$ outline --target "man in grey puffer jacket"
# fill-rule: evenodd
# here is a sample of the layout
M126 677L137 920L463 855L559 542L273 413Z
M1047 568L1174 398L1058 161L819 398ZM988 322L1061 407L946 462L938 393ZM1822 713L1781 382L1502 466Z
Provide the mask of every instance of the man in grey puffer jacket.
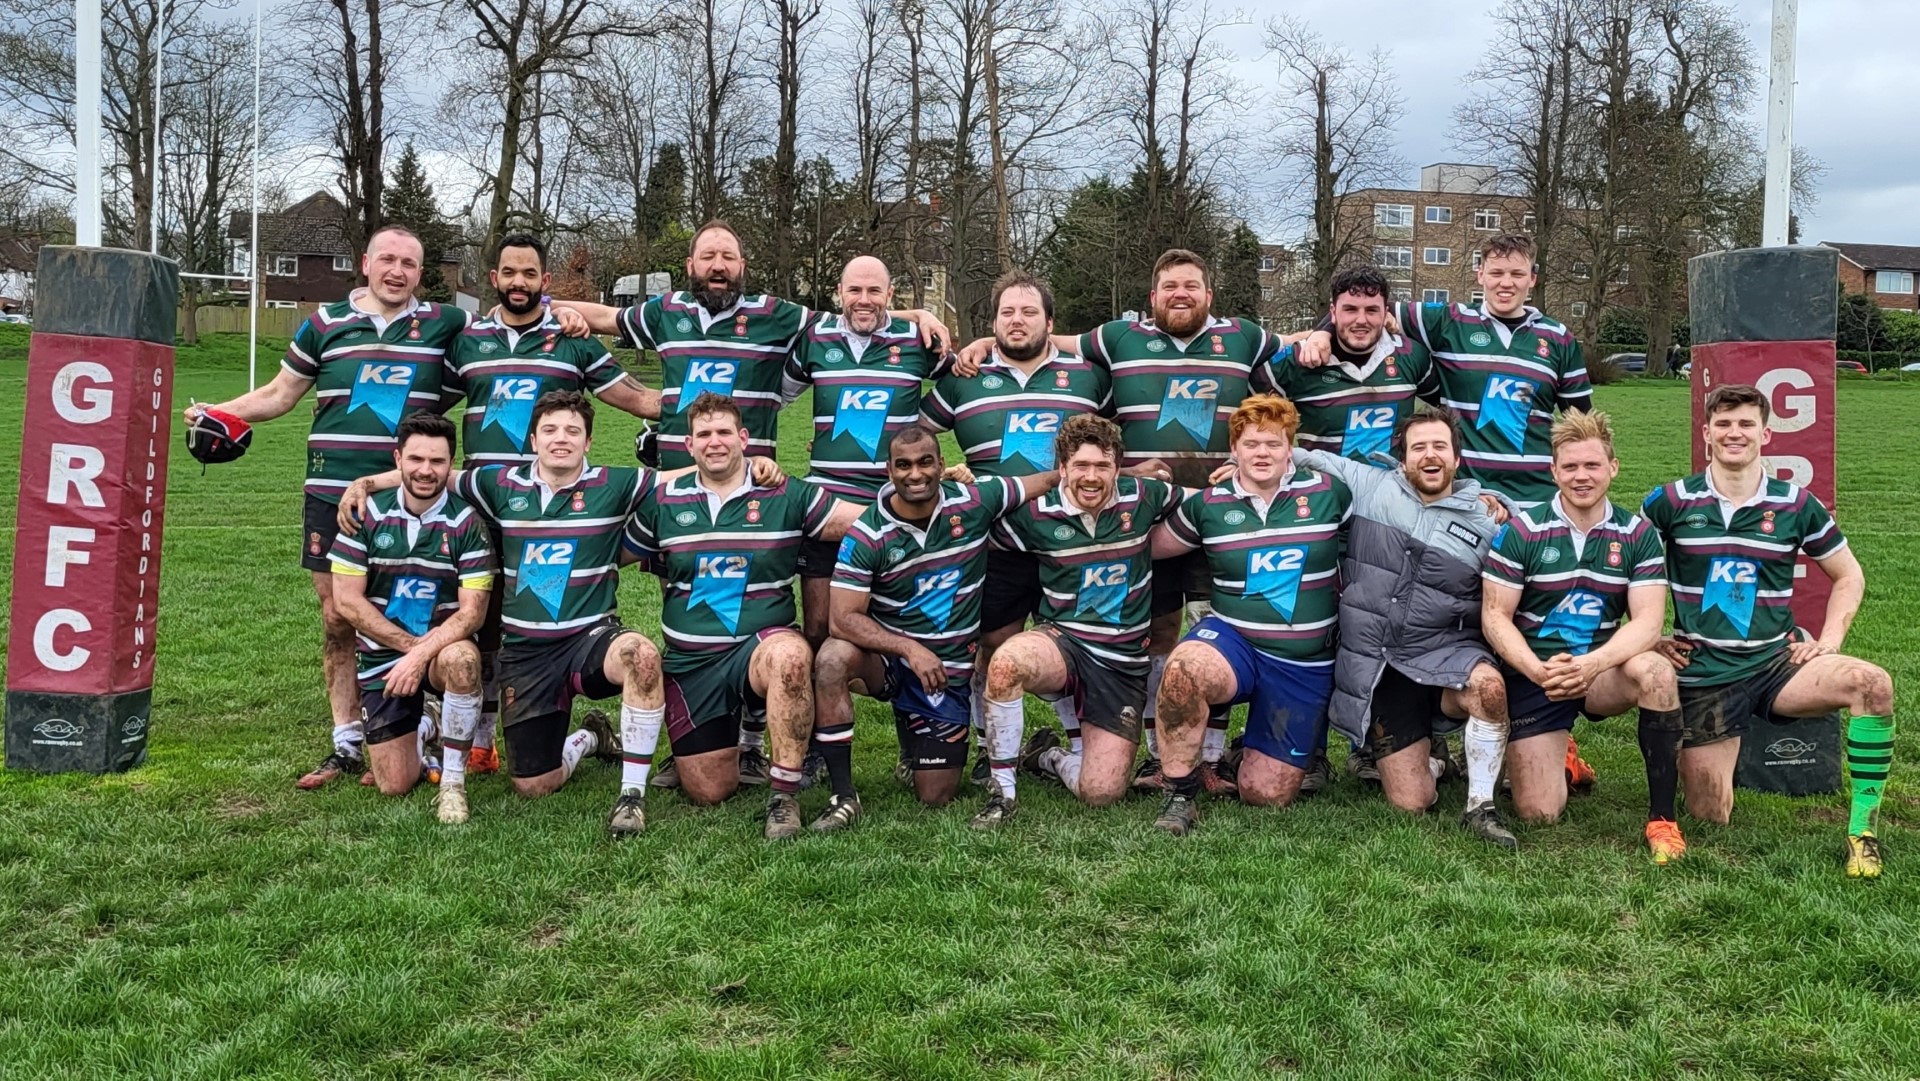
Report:
M1504 502L1474 481L1456 481L1460 441L1457 420L1448 412L1422 409L1402 421L1394 437L1401 454L1399 468L1384 468L1322 452L1295 450L1297 463L1337 476L1351 488L1354 499L1340 602L1340 637L1330 711L1333 725L1356 746L1369 745L1377 762L1385 795L1393 806L1419 814L1431 808L1438 797L1428 752L1433 720L1440 713L1464 720L1469 792L1462 824L1481 838L1510 849L1518 843L1496 812L1492 792L1503 758L1509 722L1502 674L1480 634L1481 566L1504 517L1492 512Z

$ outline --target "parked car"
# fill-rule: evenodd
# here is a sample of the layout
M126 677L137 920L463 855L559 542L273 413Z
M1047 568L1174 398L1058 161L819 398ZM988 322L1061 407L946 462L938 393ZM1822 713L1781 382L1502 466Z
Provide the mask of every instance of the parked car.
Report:
M1902 365L1899 370L1903 372L1920 372L1920 362L1915 362Z
M1870 375L1866 366L1859 361L1846 358L1836 358L1836 374Z
M30 325L30 320L27 316L11 313L0 312L0 324Z
M1624 374L1644 374L1646 367L1646 358L1644 353L1630 352L1613 354L1606 357L1602 362Z

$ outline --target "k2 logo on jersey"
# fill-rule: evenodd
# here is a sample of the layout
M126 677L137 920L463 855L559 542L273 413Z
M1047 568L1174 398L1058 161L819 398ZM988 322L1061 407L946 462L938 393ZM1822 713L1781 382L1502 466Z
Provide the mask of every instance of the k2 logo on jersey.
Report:
M1349 407L1341 449L1342 455L1364 460L1374 453L1388 451L1397 416L1397 410L1391 405L1367 405Z
M1476 423L1476 429L1494 428L1516 452L1522 447L1533 400L1538 388L1532 381L1512 376L1495 374L1488 377L1481 396Z
M916 574L913 599L902 612L918 610L932 622L937 630L945 631L949 625L962 576L962 570L956 567Z
M834 412L834 424L830 438L837 438L843 434L849 434L869 459L875 458L890 410L894 393L894 388L847 387L839 389Z
M729 360L695 360L689 361L675 412L682 412L704 391L723 396L732 396L740 362Z
M1247 595L1263 597L1285 620L1292 621L1295 612L1306 560L1307 550L1305 546L1289 545L1249 551L1246 584Z
M1557 638L1568 645L1567 652L1577 656L1590 651L1603 618L1605 601L1600 595L1584 590L1574 589L1563 595L1541 624L1539 635L1543 638Z
M424 636L431 628L433 614L437 604L439 583L431 579L408 576L399 578L393 585L384 614L386 618L414 636Z
M1712 559L1701 602L1702 614L1718 609L1742 638L1749 634L1757 597L1758 565L1751 560L1734 557L1719 556Z
M524 450L533 406L539 395L540 379L519 375L494 379L482 423L482 430L497 426L512 440L516 449Z
M577 542L573 540L527 540L524 544L516 572L516 594L531 591L552 618L558 620L565 591L570 579L577 550Z
M374 413L390 434L395 431L405 409L417 365L411 363L384 361L361 362L354 378L348 409L350 414L364 407Z
M1040 410L1012 410L1007 413L1001 446L1000 461L1008 461L1017 455L1024 458L1040 470L1052 469L1054 465L1054 441L1062 421L1062 413L1058 411Z
M1174 377L1167 380L1159 415L1155 431L1177 423L1204 447L1209 441L1213 429L1220 384L1218 379L1207 377Z
M697 556L692 591L688 604L689 610L704 605L712 611L729 634L736 633L751 563L751 555L743 553L711 553Z
M1124 561L1083 567L1075 615L1087 615L1100 622L1118 623L1129 588L1128 564Z

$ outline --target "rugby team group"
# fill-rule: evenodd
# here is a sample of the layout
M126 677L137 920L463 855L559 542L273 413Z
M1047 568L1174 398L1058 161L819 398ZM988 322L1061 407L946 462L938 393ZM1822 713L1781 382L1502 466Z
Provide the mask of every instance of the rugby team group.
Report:
M854 693L891 704L900 743L897 777L930 807L954 801L970 779L987 793L972 827L1000 829L1015 817L1022 771L1104 806L1139 788L1165 794L1154 827L1182 836L1198 824L1201 796L1279 807L1330 784L1328 738L1344 736L1346 769L1412 815L1437 807L1440 783L1465 775L1464 828L1492 844L1516 847L1495 793L1522 819L1550 823L1593 774L1570 735L1576 719L1636 712L1649 792L1645 841L1656 864L1683 856L1677 801L1697 820L1728 822L1739 738L1753 717L1807 718L1844 710L1850 782L1845 874L1877 878L1883 863L1873 825L1893 756L1892 682L1883 669L1842 652L1865 576L1825 505L1767 470L1768 400L1751 386L1718 385L1705 398L1707 469L1616 504L1613 432L1593 403L1579 342L1528 302L1537 276L1529 237L1497 235L1479 247L1477 304L1398 303L1375 268L1340 271L1318 329L1284 337L1214 311L1205 259L1171 249L1153 267L1149 316L1056 335L1047 283L1016 271L994 285L991 338L960 345L930 311L895 312L889 269L868 255L845 265L833 314L749 292L739 236L713 221L692 238L685 289L624 309L548 298L545 245L531 234L504 237L489 275L500 304L484 317L417 299L424 250L412 232L391 226L369 238L362 288L304 321L274 381L227 403L187 407L188 448L208 459L232 457L247 431L314 394L301 555L320 601L333 747L301 788L354 776L392 796L429 781L441 822L468 821L467 774L499 770L498 729L513 789L529 798L557 791L588 755L620 762L621 784L607 823L615 837L642 831L650 786L706 806L766 784L766 837L851 828L863 812L851 768ZM649 420L633 467L593 463L595 401ZM661 582L660 643L618 619L618 575L631 562ZM812 389L809 473L789 479L774 462L781 409ZM1833 582L1821 634L1797 633L1789 606L1801 551ZM599 336L659 355L663 385L646 388L617 363ZM1027 728L1027 695L1052 703L1060 725ZM596 709L572 722L573 699L619 699L618 724ZM798 793L818 785L831 794L806 828ZM1229 741L1231 706L1247 704L1244 731ZM947 461L940 432L951 430L965 460ZM673 756L653 769L663 727Z

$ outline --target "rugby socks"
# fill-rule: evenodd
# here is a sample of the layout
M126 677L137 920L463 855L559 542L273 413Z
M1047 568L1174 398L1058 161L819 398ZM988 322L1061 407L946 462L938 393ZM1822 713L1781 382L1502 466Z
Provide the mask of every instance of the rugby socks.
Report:
M1068 790L1078 796L1078 781L1079 781L1083 763L1083 756L1078 752L1069 752L1062 748L1054 747L1043 752L1036 763L1039 767L1058 778Z
M464 783L466 755L473 742L482 702L481 696L447 693L442 696L442 737L443 759L442 784L457 786Z
M1493 801L1496 782L1502 766L1508 737L1508 727L1477 717L1470 717L1464 728L1464 742L1467 761L1468 787L1465 807L1470 810Z
M816 726L813 738L813 746L825 762L830 786L834 795L848 797L856 796L852 772L851 742L853 737L853 724L850 719L845 725Z
M434 752L435 743L440 739L440 727L429 712L423 711L416 732L416 752L421 761L423 770L430 773L441 768L440 763Z
M767 717L764 710L757 711L749 710L742 710L739 743L740 748L764 752Z
M332 739L336 752L348 758L358 761L364 758L364 724L360 719L345 723L336 723L333 728Z
M569 779L579 764L585 757L594 753L598 748L598 742L593 732L582 729L572 732L564 741L561 754L561 768L565 777Z
M472 746L484 749L493 748L499 720L501 688L499 652L482 653L482 697L479 722L473 733Z
M1211 706L1206 729L1203 735L1201 758L1203 762L1217 765L1223 758L1227 742L1227 736L1231 713L1231 706Z
M1150 666L1146 687L1146 694L1143 714L1145 739L1148 757L1154 760L1159 758L1156 722L1157 714L1157 699L1168 657L1164 654L1152 654L1150 658Z
M1678 762L1685 732L1683 714L1678 710L1658 711L1644 708L1639 710L1638 737L1648 782L1648 821L1677 821Z
M801 770L793 769L772 763L769 770L769 783L773 792L791 795L797 795L803 775Z
M664 707L652 709L630 705L622 702L620 715L622 791L643 794L665 716Z
M985 665L975 665L970 681L971 691L969 709L972 728L973 745L980 756L987 757L987 726L985 709L986 695Z
M1893 755L1894 722L1891 717L1855 716L1849 721L1846 732L1846 753L1851 786L1851 806L1848 834L1855 836L1872 831L1890 769Z
M1009 702L986 701L987 740L992 782L997 792L1008 800L1016 797L1015 781L1020 752L1024 737L1024 703L1021 697Z
M1063 693L1056 697L1046 697L1054 708L1072 753L1077 755L1081 753L1083 748L1083 740L1080 723L1075 702L1071 694Z

